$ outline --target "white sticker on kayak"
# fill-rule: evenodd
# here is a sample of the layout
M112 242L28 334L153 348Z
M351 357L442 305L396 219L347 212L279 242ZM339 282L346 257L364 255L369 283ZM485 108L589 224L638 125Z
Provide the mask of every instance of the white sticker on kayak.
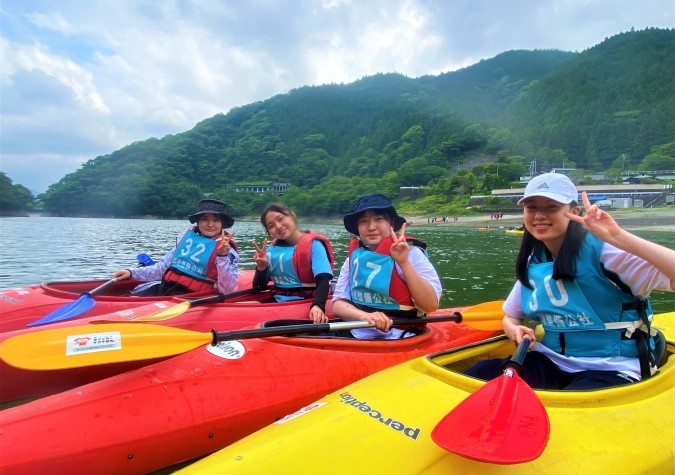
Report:
M161 302L155 302L143 308L139 314L135 313L138 311L135 309L126 309L114 312L114 315L131 320L143 317L148 315L143 312L143 310L147 310L147 307L150 307L158 309L164 309L172 306L167 303ZM151 310L150 313L151 314L155 312L155 310Z
M67 336L66 343L66 356L98 352L120 350L122 346L120 332L103 332L101 333L96 333L75 335Z
M245 346L240 342L235 340L231 341L220 342L215 345L207 345L207 351L221 358L234 360L239 359L243 357L245 353Z
M322 406L328 404L324 402L320 402L318 403L314 403L304 407L295 412L284 417L273 423L275 424L282 424L301 416L318 408Z

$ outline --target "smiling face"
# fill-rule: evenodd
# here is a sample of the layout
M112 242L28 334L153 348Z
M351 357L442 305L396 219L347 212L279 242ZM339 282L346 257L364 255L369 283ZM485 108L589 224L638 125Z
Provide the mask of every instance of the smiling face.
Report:
M285 214L275 211L268 211L264 217L264 221L265 227L270 236L276 239L280 239L286 241L291 244L296 244L301 234L297 227L297 223L294 216Z
M524 203L524 223L525 227L530 234L537 239L543 242L552 254L556 255L564 240L570 220L563 214L567 211L576 214L580 213L580 207L569 204L563 204L552 199L540 196L536 196L527 199Z
M358 219L357 223L359 235L362 242L372 250L376 249L377 247L384 238L390 237L392 223L386 214L372 210L367 210Z
M210 213L205 213L200 215L198 221L198 227L200 234L204 236L209 238L213 238L219 236L222 232L223 228L221 219L218 215Z

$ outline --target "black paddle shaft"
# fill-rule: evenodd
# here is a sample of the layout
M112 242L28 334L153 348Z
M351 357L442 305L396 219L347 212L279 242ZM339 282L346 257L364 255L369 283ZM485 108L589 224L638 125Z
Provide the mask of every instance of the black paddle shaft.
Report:
M525 335L518 346L516 351L509 361L504 362L501 368L503 372L507 371L511 369L515 370L520 377L523 373L523 368L522 364L526 355L528 351L529 347L531 341L529 337Z
M345 329L371 327L375 326L364 321L342 322L315 324L306 324L292 325L280 327L258 328L247 330L239 330L224 332L210 331L213 335L212 345L216 345L218 342L244 339L261 338L275 336L285 336L303 333L319 333ZM451 315L432 317L406 318L393 318L392 321L394 326L414 325L450 321L461 323L463 318L460 313L456 312Z

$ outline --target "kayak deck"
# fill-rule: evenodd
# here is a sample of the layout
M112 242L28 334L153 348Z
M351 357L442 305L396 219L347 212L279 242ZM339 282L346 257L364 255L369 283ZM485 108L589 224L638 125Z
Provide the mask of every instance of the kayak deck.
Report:
M219 473L253 474L258 473L346 473L511 474L576 473L617 474L672 473L675 460L675 412L672 405L675 395L675 344L671 340L667 346L667 362L654 377L631 385L588 391L534 391L546 408L551 426L550 437L542 455L534 461L520 464L498 465L474 461L446 451L434 443L429 434L444 416L486 383L460 373L479 359L509 356L514 350L513 344L502 336L419 358L379 372L343 388L312 403L269 426L183 469L180 474ZM667 338L674 339L675 312L655 317L655 325L662 328ZM344 447L344 450L326 450L327 447Z

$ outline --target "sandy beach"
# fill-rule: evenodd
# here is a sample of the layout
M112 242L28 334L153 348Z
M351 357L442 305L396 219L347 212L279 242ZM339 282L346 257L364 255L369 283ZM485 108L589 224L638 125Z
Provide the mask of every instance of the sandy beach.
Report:
M624 209L608 210L621 226L627 229L636 230L643 228L675 232L675 208L664 208L650 209ZM497 220L490 220L489 214L482 216L460 216L456 222L452 216L447 217L444 223L442 217L436 217L435 223L429 223L429 217L425 216L412 217L408 219L413 225L446 226L461 226L484 227L486 222L491 227L502 227L507 228L522 225L522 213L504 213L503 217Z

